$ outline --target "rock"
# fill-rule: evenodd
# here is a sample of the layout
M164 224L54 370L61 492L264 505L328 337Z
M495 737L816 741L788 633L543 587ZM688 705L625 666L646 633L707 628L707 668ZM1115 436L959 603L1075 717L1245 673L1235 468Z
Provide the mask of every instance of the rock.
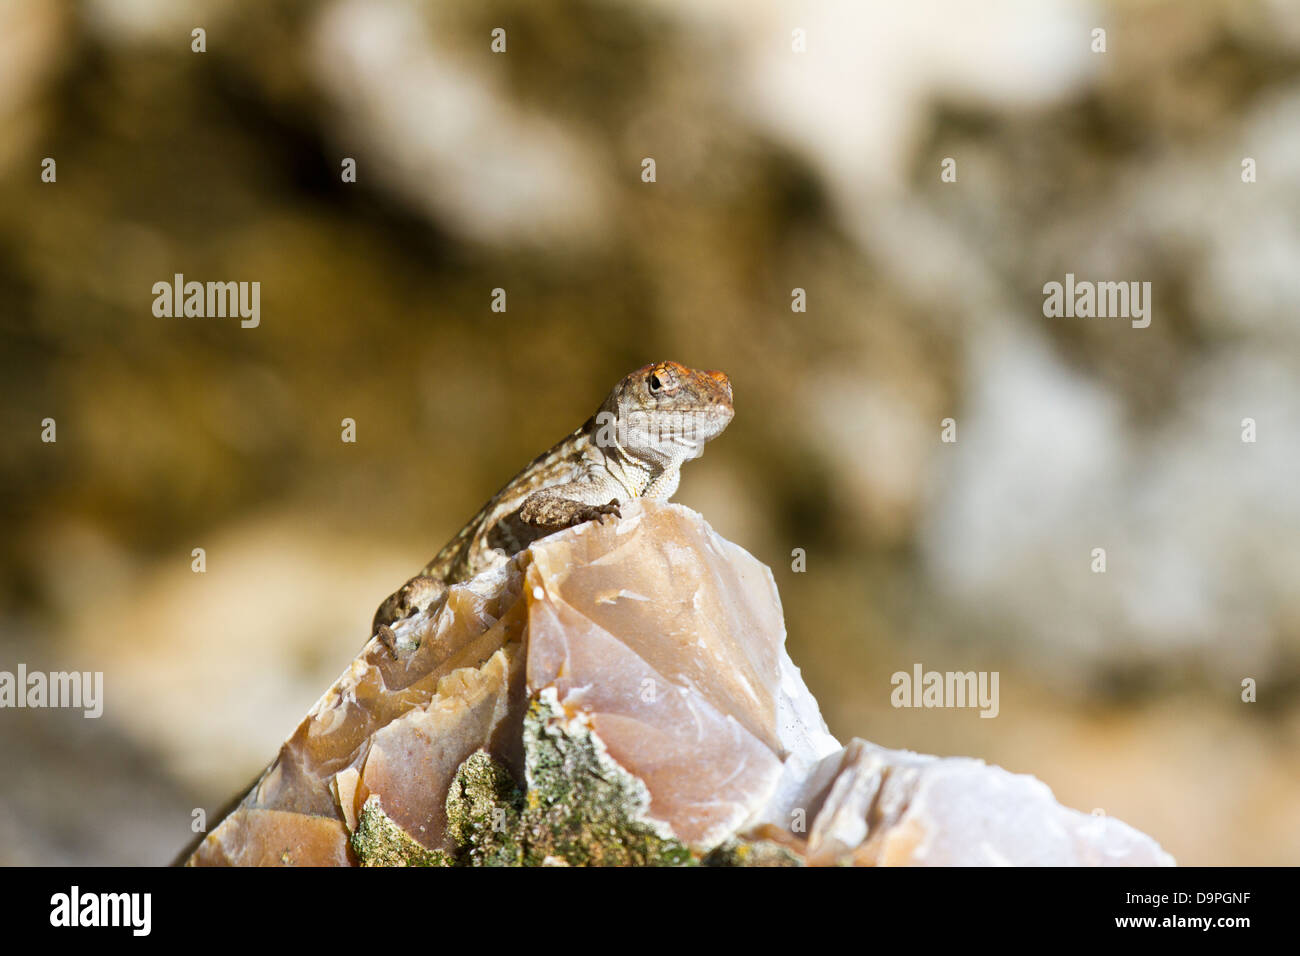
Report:
M782 775L785 760L805 767L839 748L784 648L785 634L779 599L770 571L747 553L713 533L699 516L679 506L649 507L612 526L590 527L537 550L526 572L525 590L530 600L528 683L531 693L553 687L560 707L584 715L615 761L646 783L652 796L650 814L694 846L710 849L737 830L762 807Z
M283 823L272 835L288 848L289 859L359 861L352 846L372 795L387 818L426 850L451 854L459 849L446 834L446 801L453 777L466 759L483 747L514 774L523 773L521 725L525 706L522 643L526 606L520 599L521 574L500 568L467 586L455 588L437 614L402 624L403 635L420 641L420 648L402 660L395 660L381 643L372 639L282 746L279 755L238 807L200 845L188 862L197 865L266 861L269 857L256 847L264 828L254 824L267 810L298 816L303 823L292 832Z
M698 514L678 505L634 503L617 522L581 526L540 540L502 566L450 591L447 603L399 624L397 642L418 648L399 660L373 640L297 728L256 786L189 858L191 865L256 864L466 865L1135 864L1172 863L1153 841L1118 822L1059 807L1043 783L965 758L942 759L883 749L858 739L841 748L785 651L781 604L770 571L747 553L714 533Z
M1119 821L1061 807L1045 784L1031 776L1015 774L970 758L942 758L883 748L856 738L846 748L830 756L768 806L762 831L781 834L810 864L901 865L1088 865L1167 866L1175 863L1153 840ZM806 839L792 839L787 829L795 821L809 821Z

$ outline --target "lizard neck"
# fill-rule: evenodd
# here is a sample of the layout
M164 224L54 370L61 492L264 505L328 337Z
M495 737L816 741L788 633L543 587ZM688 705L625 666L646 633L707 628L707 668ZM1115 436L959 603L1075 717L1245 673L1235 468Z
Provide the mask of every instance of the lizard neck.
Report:
M658 476L661 470L652 467L634 457L623 454L612 454L606 449L604 467L607 473L625 489L630 497L641 497Z
M582 430L588 446L599 459L601 468L624 489L630 498L642 497L648 488L656 481L665 469L659 463L646 460L627 449L619 440L619 431L618 427L602 428L597 418L593 417Z

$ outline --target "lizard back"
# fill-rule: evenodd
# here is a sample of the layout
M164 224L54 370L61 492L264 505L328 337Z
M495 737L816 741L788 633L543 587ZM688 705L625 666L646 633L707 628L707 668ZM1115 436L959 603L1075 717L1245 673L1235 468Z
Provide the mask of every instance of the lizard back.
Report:
M548 532L528 525L518 518L518 513L528 495L543 488L567 483L582 477L591 465L589 450L594 447L590 438L593 418L550 449L539 455L507 482L434 558L419 572L450 585L468 580L506 556L513 554Z

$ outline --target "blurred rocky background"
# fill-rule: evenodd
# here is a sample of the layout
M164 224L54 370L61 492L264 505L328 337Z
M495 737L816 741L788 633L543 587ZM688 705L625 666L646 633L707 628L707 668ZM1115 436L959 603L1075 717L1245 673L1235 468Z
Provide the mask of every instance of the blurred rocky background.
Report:
M776 572L791 651L834 734L927 753L975 756L1043 779L1065 805L1112 814L1151 834L1183 864L1297 863L1300 849L1300 6L1270 2L742 3L738 0L435 3L412 0L3 0L0 4L0 510L0 669L104 670L106 710L98 722L69 711L0 710L0 863L163 863L189 841L192 809L215 811L249 781L364 642L372 611L521 465L586 418L620 374L659 357L727 371L736 389L737 420L685 473L679 498ZM1042 286L1065 277L1152 282L1152 323L1044 317ZM190 279L261 282L261 323L154 317L152 285L179 273ZM890 675L925 668L1000 672L1001 711L893 709ZM1258 703L1241 702L1242 679L1258 681ZM41 442L42 419L56 419L58 443ZM1094 547L1107 549L1107 573L1091 572ZM357 183L340 181L343 158L356 159ZM807 290L807 313L791 312L793 288ZM357 443L340 441L342 419L357 421ZM1241 442L1242 419L1257 421L1258 442ZM57 160L57 182L41 182L43 158ZM943 158L956 159L957 182L940 181ZM494 288L507 290L507 312L490 310ZM657 182L641 181L643 158L655 158ZM939 441L950 416L959 441Z

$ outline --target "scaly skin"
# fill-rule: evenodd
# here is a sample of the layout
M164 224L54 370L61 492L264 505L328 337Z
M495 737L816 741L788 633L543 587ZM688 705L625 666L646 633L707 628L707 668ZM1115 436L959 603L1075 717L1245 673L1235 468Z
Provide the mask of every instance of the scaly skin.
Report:
M462 582L504 561L540 537L588 521L619 517L619 504L634 498L667 499L677 490L682 463L701 454L705 443L721 433L733 417L732 389L723 372L693 370L673 362L660 362L636 369L617 384L590 420L538 457L505 485L417 575L386 600L376 612L372 629L396 652L391 625L440 601L450 585Z

